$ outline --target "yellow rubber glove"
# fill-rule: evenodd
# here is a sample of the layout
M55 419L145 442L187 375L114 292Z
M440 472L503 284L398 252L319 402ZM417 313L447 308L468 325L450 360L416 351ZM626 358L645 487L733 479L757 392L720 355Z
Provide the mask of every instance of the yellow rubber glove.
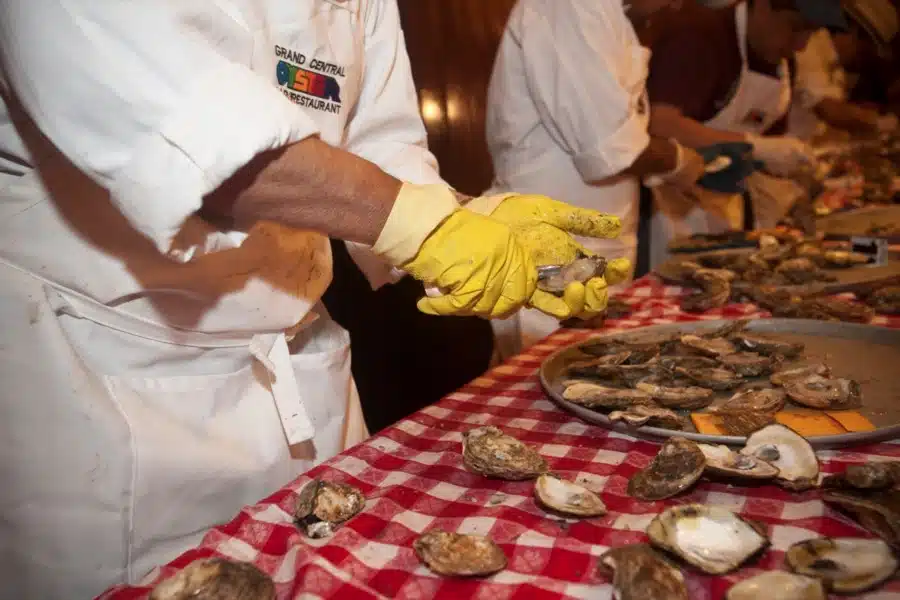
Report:
M621 223L618 217L572 206L541 195L506 194L498 196L474 198L465 208L508 224L531 255L536 265L569 264L581 254L589 256L594 255L576 241L571 235L605 238L617 238L621 230ZM561 320L572 318L591 319L603 312L608 302L607 287L626 279L631 269L630 261L616 258L607 265L606 276L594 278L585 284L575 282L566 287L562 297L537 289L529 301L530 305Z
M452 191L445 186L404 184L373 250L417 279L442 289L444 296L420 299L418 306L423 313L438 315L474 315L492 318L505 318L525 305L534 292L537 280L537 271L531 256L517 239L509 226L490 218L460 209Z

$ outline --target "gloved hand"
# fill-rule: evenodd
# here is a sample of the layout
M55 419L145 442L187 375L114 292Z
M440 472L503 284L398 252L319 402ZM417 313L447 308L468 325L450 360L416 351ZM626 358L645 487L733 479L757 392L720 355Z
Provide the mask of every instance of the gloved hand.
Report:
M445 293L441 297L419 299L418 306L423 313L439 315L474 315L492 318L504 318L525 305L534 293L537 280L537 270L531 255L506 224L460 208L453 192L446 186L404 184L373 250L420 281L437 286Z
M796 138L788 136L762 136L748 135L747 140L753 147L754 156L765 164L766 170L776 176L788 176L808 166L815 167L816 159L812 149L809 145Z
M622 229L618 217L576 207L539 195L506 194L498 196L474 198L465 208L509 225L536 265L569 264L581 254L593 255L571 236L578 235L602 238L616 238ZM586 319L595 317L605 310L608 298L607 287L627 278L631 268L629 261L619 258L608 263L605 277L595 277L585 283L575 282L569 284L561 297L536 288L528 304L561 320L576 317Z
M741 192L744 188L744 180L762 165L752 158L753 148L749 143L721 143L698 149L699 153L708 165L719 157L724 156L731 160L731 164L722 170L706 174L697 182L701 187L715 192L731 194Z

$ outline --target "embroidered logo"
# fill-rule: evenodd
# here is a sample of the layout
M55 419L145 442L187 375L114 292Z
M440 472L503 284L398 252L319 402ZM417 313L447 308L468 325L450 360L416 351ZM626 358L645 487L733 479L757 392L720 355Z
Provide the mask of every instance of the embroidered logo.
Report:
M276 80L283 94L295 104L325 112L338 114L341 110L341 88L338 78L345 78L345 67L316 59L309 59L302 53L275 45L275 55L279 60L276 66Z

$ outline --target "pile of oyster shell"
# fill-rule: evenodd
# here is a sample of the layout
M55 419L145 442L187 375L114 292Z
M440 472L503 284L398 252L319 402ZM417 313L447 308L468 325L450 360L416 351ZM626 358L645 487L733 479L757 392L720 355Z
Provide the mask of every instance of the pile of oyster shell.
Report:
M803 407L826 410L843 410L861 407L862 401L860 386L855 380L833 376L829 366L822 364L795 366L787 364L800 358L804 345L746 331L747 321L736 321L708 333L676 335L648 342L631 342L617 339L601 338L580 346L580 350L592 358L569 363L563 376L563 399L609 415L609 419L637 427L647 425L676 430L689 429L690 421L681 411L705 411L714 414L718 425L729 435L744 436L775 422L775 415L790 401ZM712 406L718 392L731 393L726 401Z

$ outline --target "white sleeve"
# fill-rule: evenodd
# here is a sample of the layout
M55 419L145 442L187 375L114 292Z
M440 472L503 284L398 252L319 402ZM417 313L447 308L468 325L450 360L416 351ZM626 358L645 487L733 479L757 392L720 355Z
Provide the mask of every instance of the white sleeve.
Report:
M646 65L649 53L638 45L620 3L591 0L542 0L531 4L523 11L519 43L522 47L528 88L543 123L554 140L572 156L574 164L585 181L594 181L615 175L629 167L648 145L647 116L640 109L645 95ZM643 73L639 66L643 57Z
M419 113L418 103L400 22L396 0L370 0L366 10L365 68L361 89L356 108L348 123L346 150L372 162L394 177L415 184L442 183L435 158L428 149L426 132Z
M212 3L145 0L6 0L0 3L0 53L6 82L42 131L79 168L109 190L115 203L127 218L165 252L184 219L201 206L202 198L260 152L288 144L317 133L316 125L269 83L239 62L249 60L253 40L247 29Z
M829 98L839 100L844 100L846 95L843 85L844 74L839 62L838 55L829 32L823 29L818 31L811 36L807 45L803 50L795 54L796 76L794 86L798 100L804 108L811 109L824 99Z

